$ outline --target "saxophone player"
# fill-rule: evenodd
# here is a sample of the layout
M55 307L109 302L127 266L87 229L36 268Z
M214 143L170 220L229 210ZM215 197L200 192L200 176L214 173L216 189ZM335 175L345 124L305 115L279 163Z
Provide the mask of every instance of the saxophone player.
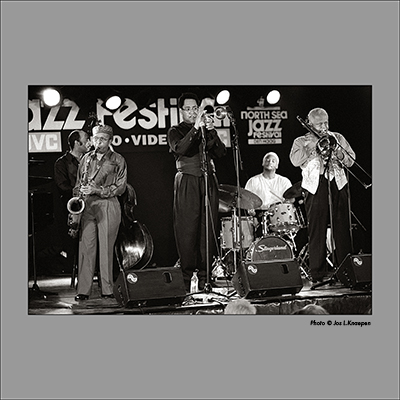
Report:
M309 254L309 265L313 282L322 282L328 273L327 258L327 247L326 243L328 224L331 223L333 234L337 266L339 266L349 252L351 254L350 220L348 198L348 182L343 166L349 167L354 164L355 154L350 145L342 134L329 131L329 119L328 114L323 108L313 108L308 115L308 120L311 127L320 135L320 139L310 132L294 140L290 154L290 160L295 167L300 167L302 171L302 187L305 191L305 207L308 224ZM325 150L320 149L320 140L325 142L333 148L327 153L331 154L328 160L324 157ZM332 201L332 221L330 221L329 202L329 188L331 189Z
M91 293L96 263L96 258L98 253L102 297L113 298L113 263L114 245L116 240L121 219L121 208L117 197L125 192L127 181L127 166L124 157L113 150L111 145L113 137L113 128L107 125L98 125L93 128L92 142L95 148L84 156L78 170L77 180L74 190L74 195L83 197L85 204L82 214L80 224L78 268L78 280L77 293L75 300L79 301L88 299Z

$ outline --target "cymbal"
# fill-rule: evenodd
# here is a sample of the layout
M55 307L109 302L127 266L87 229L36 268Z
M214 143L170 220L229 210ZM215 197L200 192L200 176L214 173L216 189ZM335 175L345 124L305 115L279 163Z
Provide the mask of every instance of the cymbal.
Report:
M283 193L283 197L286 199L290 199L300 197L304 196L303 195L303 190L301 186L302 181L299 181L292 186Z
M219 196L220 204L222 203L226 205L226 207L237 207L238 199L240 196L240 209L255 209L259 208L262 204L262 200L258 196L251 192L243 188L239 188L239 193L236 186L228 185L219 185Z
M220 200L219 202L219 206L218 211L220 213L227 213L231 212L231 207L230 207L225 203Z

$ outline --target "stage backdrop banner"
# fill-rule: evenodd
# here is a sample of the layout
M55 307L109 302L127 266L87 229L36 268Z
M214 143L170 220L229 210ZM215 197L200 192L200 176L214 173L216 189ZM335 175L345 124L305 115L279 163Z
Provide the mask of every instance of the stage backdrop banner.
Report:
M28 101L29 111L28 129L29 133L29 152L63 152L63 146L67 150L67 137L72 130L81 129L88 131L89 109L94 110L100 123L112 126L114 131L113 147L121 153L157 151L162 151L168 147L167 136L168 128L181 122L178 104L178 97L169 96L157 97L151 103L140 107L141 100L137 100L130 94L126 94L120 107L113 111L105 108L105 98L98 97L92 104L81 107L73 100L65 97L60 105L47 108L40 99L32 99ZM262 100L257 100L258 106L248 105L249 100L245 100L222 119L214 118L214 126L226 147L230 148L237 132L241 131L248 137L247 144L252 145L282 145L282 122L288 119L288 110L283 110L278 106L265 106Z

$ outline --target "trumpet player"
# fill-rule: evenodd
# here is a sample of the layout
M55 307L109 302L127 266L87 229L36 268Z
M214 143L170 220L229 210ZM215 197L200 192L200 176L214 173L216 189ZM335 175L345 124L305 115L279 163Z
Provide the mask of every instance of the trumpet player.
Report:
M207 238L205 231L206 221L205 206L205 190L208 189L210 210L209 220L216 226L218 214L218 187L214 159L222 157L226 154L226 148L214 128L212 117L208 118L200 111L200 100L195 93L184 93L178 98L178 103L182 120L179 124L170 128L167 135L170 152L174 155L177 171L175 176L174 187L173 221L176 244L186 289L189 292L191 278L194 271L198 268L199 289L202 290L207 281L207 256L212 260L212 254L216 251L212 235L212 231L210 227ZM209 174L208 188L205 187L205 179L202 167L202 132L204 132L206 143L207 174ZM211 252L207 254L207 240L210 244Z
M308 123L320 137L316 137L311 131L295 139L290 152L290 160L295 167L300 167L302 171L302 187L305 191L305 198L304 202L308 223L309 265L313 282L321 282L328 276L327 253L327 234L328 224L331 223L334 241L331 250L335 251L336 267L340 265L348 253L352 251L350 231L350 222L348 198L348 182L343 166L349 167L354 164L355 154L350 145L342 134L329 131L329 119L328 114L323 108L313 108L308 115ZM330 220L329 197L329 188L331 193L332 207L332 221ZM328 188L328 178L330 183Z
M86 300L90 297L96 263L98 245L99 263L102 297L113 298L113 251L121 219L121 213L120 204L117 197L125 192L127 180L127 167L124 157L112 149L111 144L113 137L113 128L107 125L97 125L93 129L92 143L95 148L84 156L79 166L76 184L74 190L74 195L83 197L85 204L82 213L80 225L78 269L78 281L76 301Z

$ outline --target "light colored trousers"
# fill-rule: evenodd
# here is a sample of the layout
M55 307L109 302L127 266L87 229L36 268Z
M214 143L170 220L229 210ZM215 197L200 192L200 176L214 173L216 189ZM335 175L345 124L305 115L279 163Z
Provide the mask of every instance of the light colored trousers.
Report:
M99 246L99 264L102 294L112 294L113 290L113 264L114 246L117 236L121 219L121 210L119 202L116 197L108 198L100 198L96 196L92 196L85 200L85 208L82 214L81 223L79 245L78 278L78 285L77 290L78 294L90 295L92 287L96 264L97 250L97 246Z

